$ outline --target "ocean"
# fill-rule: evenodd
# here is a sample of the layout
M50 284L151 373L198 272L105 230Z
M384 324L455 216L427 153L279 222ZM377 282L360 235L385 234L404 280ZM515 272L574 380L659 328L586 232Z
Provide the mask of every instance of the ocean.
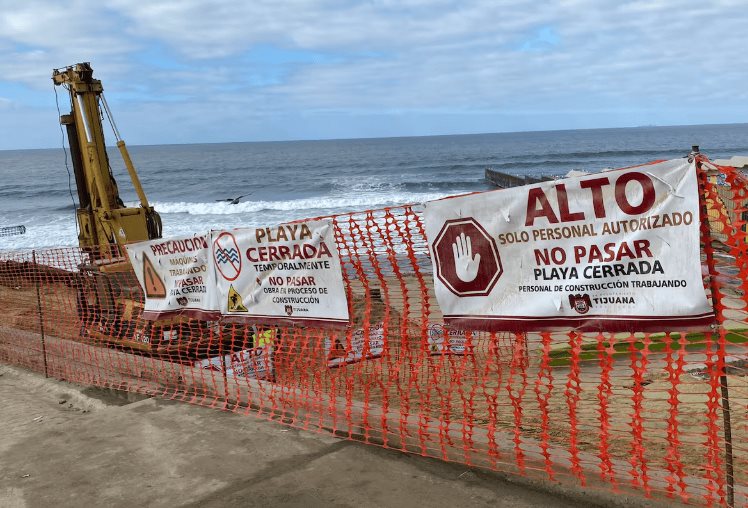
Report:
M368 139L210 144L130 146L130 152L149 201L162 216L164 238L223 228L269 226L292 220L413 203L421 203L442 197L492 189L483 177L486 166L513 175L563 175L573 169L595 171L684 156L695 143L712 159L748 154L748 124L580 130ZM77 198L71 164L63 148L38 150L0 151L0 227L25 225L25 235L0 237L0 251L77 245L74 204ZM110 148L110 162L123 200L129 205L138 201L117 149ZM237 205L218 200L244 195Z

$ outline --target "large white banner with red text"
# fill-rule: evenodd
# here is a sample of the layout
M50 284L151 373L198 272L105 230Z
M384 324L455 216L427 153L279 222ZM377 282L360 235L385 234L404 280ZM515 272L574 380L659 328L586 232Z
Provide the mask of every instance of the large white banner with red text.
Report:
M211 232L211 247L215 270L219 309L227 321L298 322L334 325L348 323L348 306L337 247L334 241L332 221L318 220L261 228L248 228Z
M699 197L695 164L683 159L658 163L427 203L424 220L433 262L436 295L446 323L469 329L535 331L562 328L639 331L671 329L675 326L698 327L713 322L713 311L706 297L700 258Z
M212 232L202 235L156 240L127 245L127 251L145 296L144 319L157 319L178 314L207 320L280 322L325 325L344 325L348 323L348 306L338 251L334 240L332 223L328 219L260 228L246 228Z

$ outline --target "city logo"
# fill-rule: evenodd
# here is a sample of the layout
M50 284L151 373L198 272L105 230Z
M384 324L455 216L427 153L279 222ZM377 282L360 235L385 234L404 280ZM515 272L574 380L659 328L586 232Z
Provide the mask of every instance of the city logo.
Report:
M580 314L585 314L589 311L592 306L590 296L587 294L572 294L568 295L570 307Z

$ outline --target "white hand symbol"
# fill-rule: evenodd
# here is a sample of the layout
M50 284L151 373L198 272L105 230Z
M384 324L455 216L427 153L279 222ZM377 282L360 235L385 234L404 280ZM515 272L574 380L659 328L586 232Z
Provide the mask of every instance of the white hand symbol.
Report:
M471 282L476 278L481 258L481 254L472 255L472 249L471 238L462 233L460 235L452 245L455 263L456 274L459 279L464 282Z

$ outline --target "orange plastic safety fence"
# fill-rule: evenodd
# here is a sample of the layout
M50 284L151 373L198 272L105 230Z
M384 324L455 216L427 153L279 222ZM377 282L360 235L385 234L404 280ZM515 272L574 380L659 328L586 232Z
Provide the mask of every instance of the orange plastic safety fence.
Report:
M613 491L634 490L644 496L665 497L692 504L744 506L748 504L748 328L747 179L733 168L718 168L703 160L700 175L703 198L702 253L705 286L715 307L719 324L711 333L689 334L673 330L644 334L553 332L530 334L461 332L445 327L434 295L431 266L421 213L414 205L332 216L352 323L346 330L209 322L183 318L152 322L140 319L144 296L132 272L121 265L95 264L84 251L71 248L0 254L0 360L70 381L118 388L274 419L304 429L333 432L340 436L466 464ZM355 355L354 341L362 346Z

